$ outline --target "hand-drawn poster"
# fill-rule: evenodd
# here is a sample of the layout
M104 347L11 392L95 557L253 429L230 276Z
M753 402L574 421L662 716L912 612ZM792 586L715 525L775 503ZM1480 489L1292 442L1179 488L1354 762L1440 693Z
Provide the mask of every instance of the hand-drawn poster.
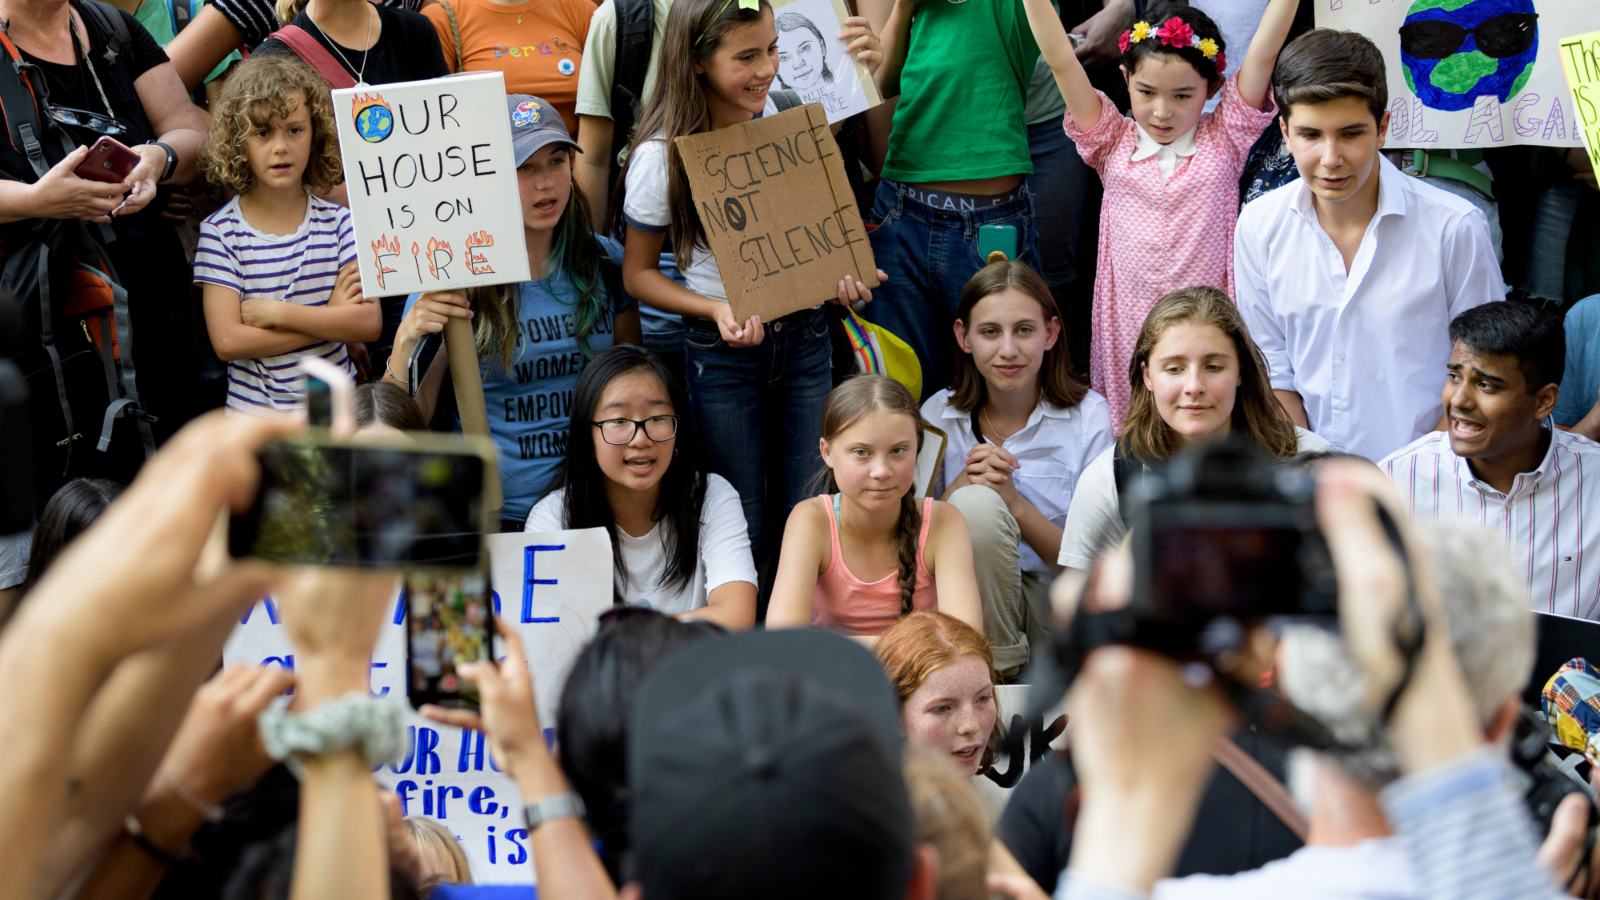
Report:
M567 673L578 653L596 633L598 615L612 605L612 557L608 532L599 528L545 533L513 533L487 536L495 614L514 624L521 637L534 680L541 725L548 743L553 740L557 702ZM529 884L534 876L520 792L514 782L495 767L485 736L425 719L407 706L408 742L403 758L374 772L379 783L399 796L404 814L432 817L458 838L477 883ZM251 607L224 647L224 661L294 669L295 649L271 597ZM405 705L407 680L406 606L397 592L372 655L369 691Z
M831 124L882 103L874 81L866 66L855 61L845 50L846 42L837 38L849 13L841 0L781 0L774 4L774 22L777 29L779 58L776 88L797 91L803 103L821 103Z
M1388 72L1391 120L1386 145L1392 148L1467 149L1521 144L1579 146L1582 124L1563 74L1560 50L1561 39L1600 28L1600 3L1585 0L1316 0L1317 26L1353 30L1369 36L1383 52Z
M364 295L370 298L530 280L502 72L496 71L332 91L332 96ZM553 109L518 110L518 115L556 115Z
M1600 31L1568 37L1561 42L1562 60L1567 78L1573 94L1584 143L1595 169L1600 171Z

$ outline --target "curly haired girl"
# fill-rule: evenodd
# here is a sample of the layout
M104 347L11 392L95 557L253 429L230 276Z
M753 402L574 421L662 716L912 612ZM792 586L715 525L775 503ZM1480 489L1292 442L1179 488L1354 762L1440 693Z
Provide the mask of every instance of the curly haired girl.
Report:
M1125 116L1091 85L1053 8L1044 0L1024 0L1029 22L1067 104L1064 128L1085 161L1099 173L1105 187L1092 316L1090 385L1110 401L1114 428L1120 433L1129 411L1130 391L1124 376L1141 326L1155 301L1167 292L1196 285L1211 285L1233 295L1233 238L1238 215L1238 184L1250 150L1277 112L1269 90L1273 68L1295 13L1295 0L1270 0L1251 43L1232 78L1226 78L1227 48L1217 25L1200 10L1173 2L1158 4L1119 38L1122 68L1131 95L1131 116ZM1206 101L1221 92L1215 112L1204 113Z
M355 373L344 344L378 339L382 324L378 305L362 296L356 264L354 235L348 210L310 194L308 186L326 190L343 181L329 89L311 69L294 57L256 57L239 66L214 104L201 167L214 183L239 194L202 222L193 279L202 284L205 317L214 351L229 364L228 409L235 412L299 409L304 405L303 382L294 363L308 356L322 357Z

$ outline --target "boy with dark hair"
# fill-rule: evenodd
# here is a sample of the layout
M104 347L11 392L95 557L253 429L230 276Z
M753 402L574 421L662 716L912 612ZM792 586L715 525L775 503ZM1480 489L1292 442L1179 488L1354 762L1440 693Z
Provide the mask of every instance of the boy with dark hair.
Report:
M1461 518L1498 529L1505 535L1513 558L1525 567L1531 609L1593 620L1600 612L1600 528L1583 528L1582 511L1600 505L1600 447L1582 436L1547 427L1559 395L1566 348L1562 321L1539 307L1516 301L1475 307L1452 320L1448 331L1452 346L1442 398L1449 428L1423 437L1379 463L1396 484L1415 518Z
M1503 299L1504 289L1484 214L1469 202L1404 175L1381 155L1389 120L1385 65L1379 49L1364 35L1317 28L1290 43L1279 57L1274 84L1284 138L1302 178L1251 203L1242 211L1235 237L1236 302L1270 365L1274 391L1292 419L1343 449L1375 460L1445 423L1436 397L1438 369L1450 354L1446 323L1477 305Z

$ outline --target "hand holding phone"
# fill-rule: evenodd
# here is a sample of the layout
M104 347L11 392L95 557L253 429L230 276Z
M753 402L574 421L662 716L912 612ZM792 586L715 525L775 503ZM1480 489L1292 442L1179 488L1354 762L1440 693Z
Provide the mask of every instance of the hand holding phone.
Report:
M494 623L487 574L481 570L464 575L449 576L415 573L406 577L405 594L408 644L407 651L408 697L415 708L427 704L456 709L478 709L479 702L478 686L460 676L460 665L491 660Z
M102 136L91 147L86 157L74 170L74 174L83 179L111 184L122 184L142 160L139 154L112 138Z

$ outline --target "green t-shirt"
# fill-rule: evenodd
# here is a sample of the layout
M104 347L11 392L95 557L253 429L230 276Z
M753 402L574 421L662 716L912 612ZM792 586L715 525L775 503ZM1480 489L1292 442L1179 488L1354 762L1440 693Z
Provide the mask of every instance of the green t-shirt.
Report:
M969 180L1032 172L1023 111L1028 87L1040 54L1020 0L917 0L913 16L907 58L901 76L901 96L895 112L883 177L906 182Z
M133 17L148 31L158 44L164 47L174 39L175 35L169 2L186 3L190 0L143 0ZM230 65L241 58L238 51L234 50L228 54L204 80L208 82L217 77ZM197 0L193 5L193 11L196 16L204 4L204 0Z
M579 72L576 105L576 114L612 118L610 106L615 77L616 51L616 9L613 0L608 0L598 7L593 14L583 53L583 64ZM653 90L659 68L659 56L672 0L653 0L654 22L650 61L642 87L640 106L641 112ZM613 145L618 151L619 164L626 159L627 135L613 135Z

